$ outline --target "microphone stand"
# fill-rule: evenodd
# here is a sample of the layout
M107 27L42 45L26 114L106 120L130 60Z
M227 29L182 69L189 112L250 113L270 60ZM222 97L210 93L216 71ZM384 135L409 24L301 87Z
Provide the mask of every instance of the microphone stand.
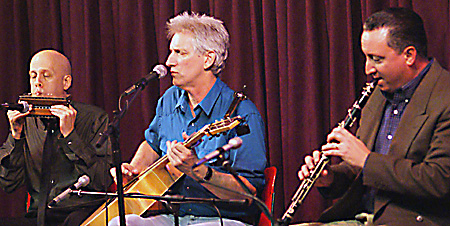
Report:
M242 206L246 205L247 207L250 203L246 200L230 199L229 200L213 198L197 198L189 197L174 195L175 196L169 195L158 196L152 195L147 195L139 193L127 193L122 196L126 198L151 199L159 201L163 201L169 205L173 204L190 203L188 202L195 203L199 203L214 204L212 205L218 204L237 205ZM72 190L69 194L75 194L79 196L84 195L93 195L111 197L119 197L119 195L115 193L101 192L93 192L77 190ZM178 213L172 212L177 220ZM178 220L175 221L175 226L178 226L179 224Z
M207 198L202 198L188 197L177 195L165 195L161 196L157 195L147 195L139 193L127 193L123 194L124 198L150 199L161 201L165 201L173 203L186 203L190 202L195 203L203 203L222 204L245 205L249 205L248 201L244 199L240 200L241 199L229 199ZM78 190L72 190L69 194L75 194L79 196L86 195L92 195L112 197L118 197L118 194L110 192L94 192Z
M146 87L141 85L137 87L135 94L125 103L127 103L123 109L120 109L120 100L124 95L123 93L119 99L119 111L114 111L114 117L113 121L111 121L106 130L102 135L96 146L99 147L110 137L112 147L113 161L114 167L116 168L117 192L118 204L120 223L121 226L126 226L125 211L124 206L124 197L123 180L121 166L122 162L119 142L120 126L120 121L123 117L127 111L129 107L129 103L132 103L140 91Z

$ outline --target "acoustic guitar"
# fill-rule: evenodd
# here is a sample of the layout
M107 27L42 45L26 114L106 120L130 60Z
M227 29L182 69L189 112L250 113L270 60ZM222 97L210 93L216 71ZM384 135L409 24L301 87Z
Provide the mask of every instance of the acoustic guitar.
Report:
M176 181L180 179L183 174L170 164L166 154L124 186L124 193L137 193L149 195L164 195ZM228 118L206 125L200 130L192 135L182 143L187 149L198 144L204 136L215 136L232 129L238 125L243 121L242 117L238 116L232 118ZM117 198L109 199L109 200L95 211L92 215L83 222L81 226L105 226L113 218L119 216L118 207L118 202ZM156 210L161 208L158 201L150 199L127 198L124 200L125 210L125 214L135 214L140 215L149 210Z

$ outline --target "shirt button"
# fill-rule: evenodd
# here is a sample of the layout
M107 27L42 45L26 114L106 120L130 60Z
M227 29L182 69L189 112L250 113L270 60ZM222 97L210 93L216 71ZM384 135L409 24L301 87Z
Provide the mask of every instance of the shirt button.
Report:
M423 217L420 215L419 214L416 218L416 221L419 222L423 222Z
M388 136L387 134L387 139L390 140L394 137L393 136L389 134Z

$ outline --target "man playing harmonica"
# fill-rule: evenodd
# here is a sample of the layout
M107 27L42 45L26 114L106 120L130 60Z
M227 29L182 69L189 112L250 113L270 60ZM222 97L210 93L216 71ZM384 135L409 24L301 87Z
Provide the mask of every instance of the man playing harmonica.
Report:
M24 113L13 110L7 112L11 131L6 141L0 149L0 186L7 192L12 192L24 184L30 196L30 200L28 212L24 218L11 219L11 222L2 221L2 225L36 225L38 220L39 225L79 225L99 204L97 198L86 196L81 197L73 196L62 201L49 210L46 204L76 182L80 176L87 175L91 180L85 189L101 191L113 182L111 176L106 173L110 167L110 144L108 140L100 149L95 147L96 142L108 123L108 116L106 112L97 107L77 102L72 102L67 105L53 105L50 109L50 116L45 118L39 117L31 117L31 111ZM42 98L65 98L72 83L71 66L69 60L62 54L54 50L43 50L34 55L31 60L29 73L31 89L31 97Z

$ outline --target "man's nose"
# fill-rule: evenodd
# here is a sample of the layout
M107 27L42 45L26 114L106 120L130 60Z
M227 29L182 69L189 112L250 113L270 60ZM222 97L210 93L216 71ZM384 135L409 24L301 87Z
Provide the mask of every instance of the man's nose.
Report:
M175 61L176 62L172 53L167 57L167 59L165 63L167 67L171 67L175 65Z
M373 64L372 64L370 60L366 60L365 69L365 73L368 75L374 74L376 73L376 69Z
M34 83L35 86L38 87L42 87L43 83L42 84L43 76L39 75L38 74Z

